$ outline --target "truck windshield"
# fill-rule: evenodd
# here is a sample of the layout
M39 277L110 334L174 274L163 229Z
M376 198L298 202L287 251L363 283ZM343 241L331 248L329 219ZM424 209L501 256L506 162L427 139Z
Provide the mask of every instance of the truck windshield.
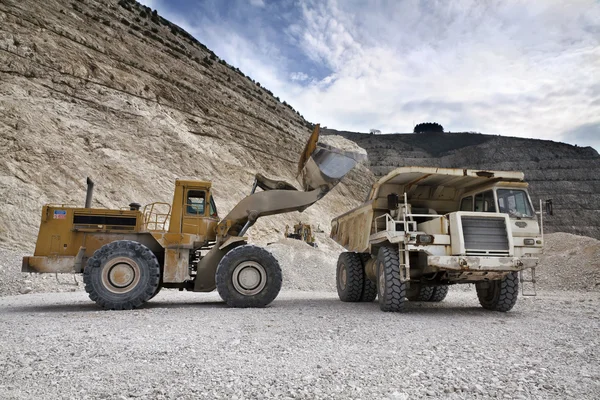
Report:
M533 212L531 208L528 195L524 190L504 189L497 189L499 212L508 214L512 217L534 217Z

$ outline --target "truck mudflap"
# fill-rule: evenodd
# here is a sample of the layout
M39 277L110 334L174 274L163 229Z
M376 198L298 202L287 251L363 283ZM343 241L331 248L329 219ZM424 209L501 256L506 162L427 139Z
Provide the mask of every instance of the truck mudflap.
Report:
M539 262L539 258L529 257L497 257L475 256L427 256L428 267L440 270L455 271L485 271L500 272L521 271L530 268L535 268Z

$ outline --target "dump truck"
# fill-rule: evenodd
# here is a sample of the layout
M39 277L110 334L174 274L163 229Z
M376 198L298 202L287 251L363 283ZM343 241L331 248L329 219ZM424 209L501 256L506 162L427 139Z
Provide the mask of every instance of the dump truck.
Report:
M371 302L377 298L381 311L403 311L407 301L443 301L450 285L473 283L480 303L485 309L505 312L511 310L517 301L519 285L527 283L530 288L523 295L535 295L535 272L543 246L543 217L541 200L538 213L533 207L523 173L517 172L415 167L401 167L384 176L373 185L364 204L332 220L330 237L349 251L340 254L337 265L336 283L339 299L346 302Z
M103 308L120 310L140 307L164 287L197 292L210 292L216 288L224 301L231 307L263 307L271 303L279 293L282 283L282 273L279 263L267 250L248 243L246 232L261 217L295 211L302 211L323 197L353 168L360 156L319 143L319 127L317 124L302 153L298 166L298 178L304 190L299 190L291 184L257 174L248 196L243 199L223 218L219 217L210 182L197 180L176 180L172 203L154 202L143 207L137 203L130 203L128 209L92 208L93 184L89 177L85 208L47 204L42 207L41 220L34 256L23 257L22 271L40 273L65 273L82 274L85 288L90 298Z
M312 229L311 225L300 222L300 223L294 225L292 233L288 224L285 230L284 238L290 238L300 240L305 242L309 245L313 247L318 247L314 236L312 233Z

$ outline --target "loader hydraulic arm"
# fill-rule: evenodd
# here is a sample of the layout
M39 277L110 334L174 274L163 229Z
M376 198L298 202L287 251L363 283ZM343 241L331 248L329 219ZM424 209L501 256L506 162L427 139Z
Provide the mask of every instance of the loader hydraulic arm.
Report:
M305 147L300 159L298 167L298 179L301 183L304 191L297 190L294 186L284 181L272 180L257 173L250 195L240 201L220 223L217 228L217 240L222 242L231 236L243 236L247 230L251 226L261 217L297 211L302 211L319 200L337 184L364 156L356 153L341 150L318 143L319 133L319 125L317 125ZM260 187L264 191L256 192L256 187Z
M249 227L253 225L259 217L280 214L295 211L302 211L323 197L330 190L326 187L315 189L307 192L299 191L289 184L284 182L286 189L271 189L268 187L257 185L266 191L255 192L255 187L249 196L240 201L220 223L217 228L217 235L222 239L230 235L243 236ZM257 182L260 177L257 175Z

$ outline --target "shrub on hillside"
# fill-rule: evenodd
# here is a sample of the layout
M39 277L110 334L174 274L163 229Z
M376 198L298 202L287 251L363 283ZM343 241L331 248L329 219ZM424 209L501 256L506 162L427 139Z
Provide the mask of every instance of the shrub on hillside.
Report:
M444 132L443 126L435 122L427 122L425 123L421 123L417 124L414 128L414 133L438 132Z

